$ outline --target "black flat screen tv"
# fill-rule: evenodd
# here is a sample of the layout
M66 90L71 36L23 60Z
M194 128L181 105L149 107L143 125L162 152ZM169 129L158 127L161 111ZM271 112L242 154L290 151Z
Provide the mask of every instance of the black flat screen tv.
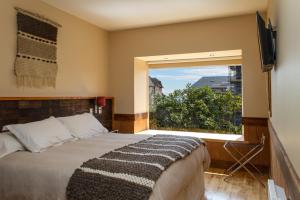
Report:
M257 25L258 27L258 39L260 52L261 64L262 71L265 72L272 70L273 66L274 66L276 61L275 40L276 32L274 31L273 30L271 22L269 21L268 27L266 27L266 24L263 18L258 11L256 14Z

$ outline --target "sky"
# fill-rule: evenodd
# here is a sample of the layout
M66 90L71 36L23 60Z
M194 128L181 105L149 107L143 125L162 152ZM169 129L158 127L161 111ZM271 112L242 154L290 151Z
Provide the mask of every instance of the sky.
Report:
M199 80L201 77L208 76L228 76L228 66L210 66L206 67L200 66L202 67L171 68L153 69L149 69L149 75L158 79L162 82L164 89L163 87L163 92L164 94L168 94L172 92L176 89L181 89L185 88L186 84L190 83L192 84Z

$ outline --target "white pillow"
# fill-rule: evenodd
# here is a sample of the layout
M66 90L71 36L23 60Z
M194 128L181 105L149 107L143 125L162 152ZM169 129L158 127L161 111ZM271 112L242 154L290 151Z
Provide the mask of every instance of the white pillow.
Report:
M70 131L73 136L79 138L87 138L99 135L99 134L108 133L108 131L92 114L88 113L84 113L84 114L75 115L66 117L62 117L58 118Z
M4 127L4 130L8 130L15 135L18 139L26 148L32 152L40 152L44 150L49 147L61 144L67 141L74 139L68 129L64 125L60 123L60 121L53 117L40 121L23 124L8 125Z
M11 134L12 133L6 132L0 134L0 158L1 158L9 154L13 153L17 151L25 150L21 143Z

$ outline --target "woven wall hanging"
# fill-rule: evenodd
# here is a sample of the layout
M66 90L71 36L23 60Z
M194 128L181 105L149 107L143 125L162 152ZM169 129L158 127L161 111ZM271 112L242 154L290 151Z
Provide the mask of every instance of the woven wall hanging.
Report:
M17 79L17 85L23 87L55 87L56 83L56 78L58 70L57 59L57 36L58 28L60 25L37 14L32 13L16 7L17 13L17 53L15 63L15 72Z

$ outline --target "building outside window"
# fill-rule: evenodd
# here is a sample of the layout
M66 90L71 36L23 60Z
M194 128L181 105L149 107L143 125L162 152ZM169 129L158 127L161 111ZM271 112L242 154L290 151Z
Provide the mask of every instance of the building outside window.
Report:
M214 67L173 68L163 69L151 69L149 80L149 97L150 119L150 129L167 130L219 133L242 134L242 79L241 66L216 66Z

